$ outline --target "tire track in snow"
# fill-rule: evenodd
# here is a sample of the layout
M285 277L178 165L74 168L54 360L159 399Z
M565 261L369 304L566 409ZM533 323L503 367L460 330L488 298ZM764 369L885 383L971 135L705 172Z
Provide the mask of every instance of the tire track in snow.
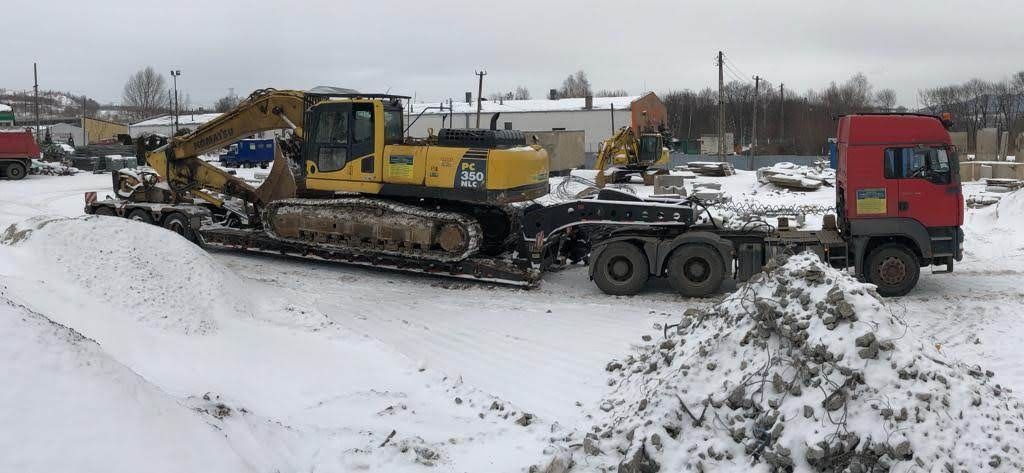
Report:
M567 287L557 280L534 290L468 285L459 290L437 287L438 278L412 276L333 265L314 265L311 271L304 261L216 253L219 260L245 274L258 279L265 284L286 288L302 303L310 305L348 329L384 342L409 358L483 390L530 411L565 424L582 419L582 410L574 404L578 401L588 408L607 390L604 366L610 359L628 352L632 343L639 342L641 335L650 334L654 323L663 323L692 304L677 298L664 301L579 294L577 288ZM586 282L586 274L578 267L575 276ZM340 275L347 281L337 284Z

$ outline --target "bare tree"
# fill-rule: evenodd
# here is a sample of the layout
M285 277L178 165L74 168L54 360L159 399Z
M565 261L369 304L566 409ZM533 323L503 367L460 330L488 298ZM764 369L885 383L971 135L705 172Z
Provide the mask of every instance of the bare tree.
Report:
M568 76L563 82L562 86L558 92L559 98L579 98L592 95L591 86L586 74L582 69L573 74Z
M996 83L992 85L992 91L998 112L1001 116L1001 128L1012 133L1016 131L1018 121L1022 113L1024 113L1024 71L1021 71L1010 78Z
M515 100L530 100L530 95L529 90L522 86L517 86L514 91L502 92L495 92L488 95L488 100L492 101Z
M150 65L130 76L123 89L122 98L123 104L129 107L132 117L140 119L150 117L160 113L168 107L166 80L163 76L155 71Z
M886 88L878 91L875 95L875 103L877 107L884 111L890 111L894 109L896 102L896 93L894 89Z
M624 89L603 89L594 93L594 97L624 97L629 95L628 91Z
M214 111L223 113L231 110L238 106L241 101L240 97L233 93L231 93L217 100L214 104Z

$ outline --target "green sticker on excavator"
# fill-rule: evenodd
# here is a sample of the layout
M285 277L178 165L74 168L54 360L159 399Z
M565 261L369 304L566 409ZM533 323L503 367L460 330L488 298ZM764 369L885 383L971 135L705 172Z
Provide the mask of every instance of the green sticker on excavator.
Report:
M413 177L414 159L412 155L391 155L388 159L387 167L386 168L388 177L395 178L409 178Z
M885 214L887 209L886 198L886 188L872 188L868 189L856 189L856 211L857 215Z

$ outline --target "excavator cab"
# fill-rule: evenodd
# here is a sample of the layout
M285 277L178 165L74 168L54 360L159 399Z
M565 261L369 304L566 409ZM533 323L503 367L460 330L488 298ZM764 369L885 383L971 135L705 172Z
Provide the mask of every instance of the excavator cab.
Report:
M662 135L659 133L642 133L639 139L638 148L638 164L645 166L650 166L660 161L663 147Z
M310 109L306 118L309 134L304 143L305 149L303 153L306 163L306 170L310 175L340 171L350 162L360 161L361 172L372 173L375 166L374 154L378 145L387 143L400 142L403 133L402 124L402 110L400 106L390 107L382 107L383 113L375 112L375 103L367 101L324 102ZM385 123L384 136L378 137L376 131L377 121L383 119ZM377 143L383 138L383 143Z

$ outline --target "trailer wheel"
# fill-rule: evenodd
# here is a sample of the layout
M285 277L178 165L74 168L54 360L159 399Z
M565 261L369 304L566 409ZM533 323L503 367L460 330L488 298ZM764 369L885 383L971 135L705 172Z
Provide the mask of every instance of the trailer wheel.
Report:
M93 213L96 215L109 216L116 216L116 213L113 208L105 205L101 205L96 207Z
M26 169L25 165L19 162L13 162L7 165L5 170L7 179L12 180L19 180L24 178L26 174Z
M174 212L165 217L163 223L163 227L174 232L191 241L193 240L194 236L189 220L185 215L179 212Z
M888 297L897 296L902 296L910 292L917 283L920 273L920 268L916 257L912 251L902 244L896 243L889 243L880 246L871 252L867 259L866 271L868 281L877 286L877 291L880 295Z
M635 295L643 288L649 277L649 266L646 256L634 245L624 242L616 242L608 245L593 263L594 267L594 281L603 292L610 295Z
M674 250L667 264L669 282L677 292L686 297L704 297L715 293L721 286L725 269L721 258L717 251L709 246L701 244L686 244Z
M132 210L128 213L126 217L131 220L137 221L150 224L154 224L154 220L148 211L143 209L138 208Z

